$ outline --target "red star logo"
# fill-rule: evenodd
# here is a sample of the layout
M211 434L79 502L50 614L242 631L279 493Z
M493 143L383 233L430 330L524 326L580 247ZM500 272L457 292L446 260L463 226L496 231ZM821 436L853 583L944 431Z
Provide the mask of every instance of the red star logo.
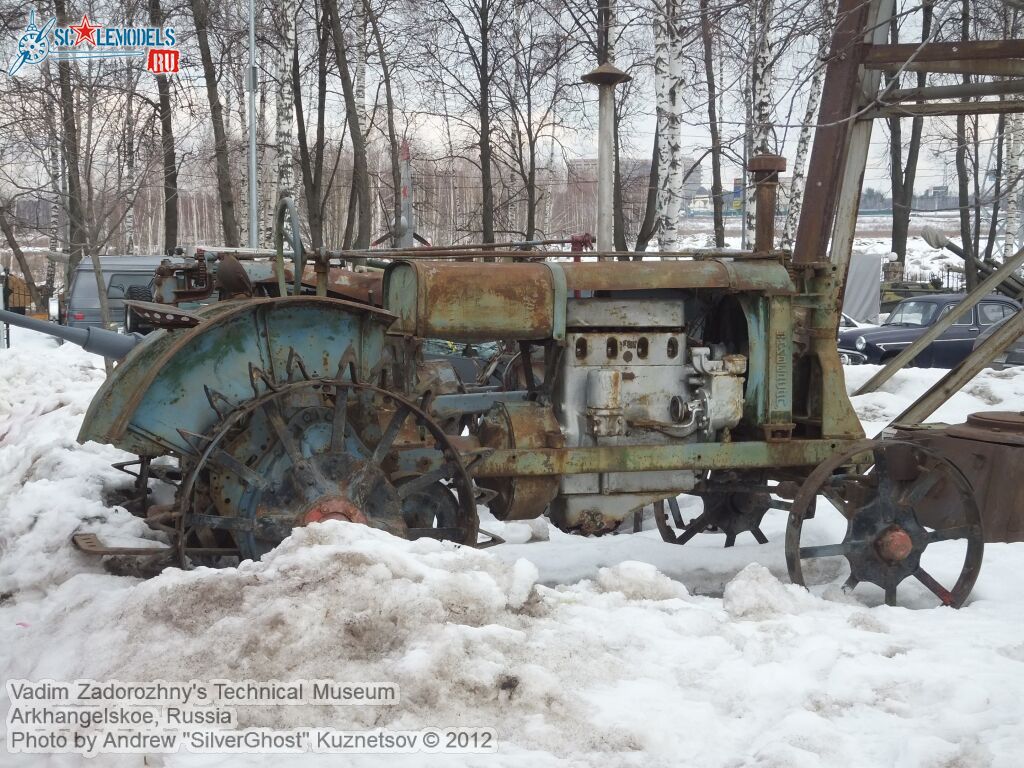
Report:
M77 37L72 45L77 46L81 43L87 42L94 46L97 46L96 36L96 32L101 26L91 24L86 13L78 26L72 25L67 28L75 31Z

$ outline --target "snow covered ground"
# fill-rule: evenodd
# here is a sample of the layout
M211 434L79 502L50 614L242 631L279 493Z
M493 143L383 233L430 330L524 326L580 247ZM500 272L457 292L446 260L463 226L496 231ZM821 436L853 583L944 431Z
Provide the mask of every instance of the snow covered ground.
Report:
M662 543L655 531L591 539L569 536L543 525L484 523L510 542L493 550L471 551L431 541L405 542L363 527L333 522L300 530L263 561L225 570L168 571L147 581L107 574L99 562L73 551L67 540L78 529L125 541L150 534L124 510L104 504L104 495L125 483L109 464L125 457L109 447L75 443L79 423L102 374L93 356L15 331L14 349L0 352L0 665L4 678L130 680L293 679L388 680L401 685L401 703L392 707L251 707L238 710L242 725L293 728L322 724L353 729L468 726L496 728L501 743L496 755L379 757L170 755L150 756L0 755L2 766L448 765L545 766L858 767L1017 768L1024 750L1024 601L1019 584L1024 545L990 545L971 602L963 609L885 607L872 593L844 595L833 588L815 596L786 583L782 543L784 513L771 512L764 525L771 543L759 547L746 536L730 551L712 534L681 548ZM1024 370L985 371L935 416L953 422L973 411L1019 408L1024 400ZM938 371L908 370L855 404L868 432L874 433L939 376ZM846 369L851 390L873 372L870 366ZM909 591L910 605L931 605L928 594Z

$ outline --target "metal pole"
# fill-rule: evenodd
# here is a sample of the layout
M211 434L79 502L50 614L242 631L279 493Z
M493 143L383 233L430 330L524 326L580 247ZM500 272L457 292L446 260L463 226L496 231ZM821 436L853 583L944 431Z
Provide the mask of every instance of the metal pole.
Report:
M855 396L872 392L886 382L954 323L969 311L1024 263L1024 249L1021 249L973 290L945 316L933 325L922 335L890 361L854 393Z
M602 251L614 251L614 125L615 119L614 94L615 86L631 79L631 76L620 70L609 61L605 61L592 71L581 77L584 82L597 86L599 91L598 164L597 180L598 182L597 221L596 225L597 245Z
M602 250L609 251L614 250L614 182L613 163L614 141L614 85L602 83L599 87L598 171L597 169L598 191L596 232L598 245Z
M249 145L248 150L249 176L248 180L249 192L249 217L248 240L250 248L259 248L258 229L257 168L256 143L256 87L257 83L255 43L255 0L249 0L248 6L249 16L249 74L248 79L249 93L248 116Z

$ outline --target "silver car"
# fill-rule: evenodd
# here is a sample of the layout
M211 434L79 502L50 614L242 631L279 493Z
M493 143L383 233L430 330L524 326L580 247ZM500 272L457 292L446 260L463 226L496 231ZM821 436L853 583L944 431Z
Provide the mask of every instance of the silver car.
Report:
M100 263L109 309L109 321L116 326L123 325L125 312L124 299L152 300L151 285L157 268L165 257L159 256L100 256ZM67 295L67 304L65 312L66 324L71 327L102 326L98 287L91 258L85 258L78 265L73 275Z

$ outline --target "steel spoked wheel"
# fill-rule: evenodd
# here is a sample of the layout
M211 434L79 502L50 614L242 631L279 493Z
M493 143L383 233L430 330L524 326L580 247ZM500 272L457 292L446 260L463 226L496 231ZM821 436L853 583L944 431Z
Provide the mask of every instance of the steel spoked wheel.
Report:
M760 528L761 522L769 509L774 507L788 509L788 503L772 499L763 474L741 476L730 472L723 475L713 474L708 483L708 489L700 494L704 504L704 511L688 523L683 520L677 498L673 497L654 503L654 519L664 541L675 544L685 544L699 534L705 532L722 532L725 536L725 548L734 546L739 535L749 532L760 545L769 541Z
M864 441L846 453L824 462L809 476L794 500L785 537L787 565L792 582L806 586L837 582L845 574L844 592L863 584L873 584L883 590L886 605L897 605L897 589L903 582L920 584L945 606L962 607L977 579L983 555L983 536L978 507L969 481L954 464L919 444L896 440ZM823 496L827 503L817 503L813 533L808 523L817 501ZM841 470L863 460L865 471Z
M398 394L356 380L354 366L349 366L349 377L320 378L307 375L303 364L289 365L288 381L274 382L255 366L250 369L254 398L234 405L212 392L209 401L223 416L207 435L185 434L195 452L184 459L185 479L178 493L179 547L193 552L197 541L212 547L231 540L242 558L256 559L282 541L297 526L332 519L366 524L405 538L433 537L470 545L477 543L476 489L459 455L439 425L418 405Z

